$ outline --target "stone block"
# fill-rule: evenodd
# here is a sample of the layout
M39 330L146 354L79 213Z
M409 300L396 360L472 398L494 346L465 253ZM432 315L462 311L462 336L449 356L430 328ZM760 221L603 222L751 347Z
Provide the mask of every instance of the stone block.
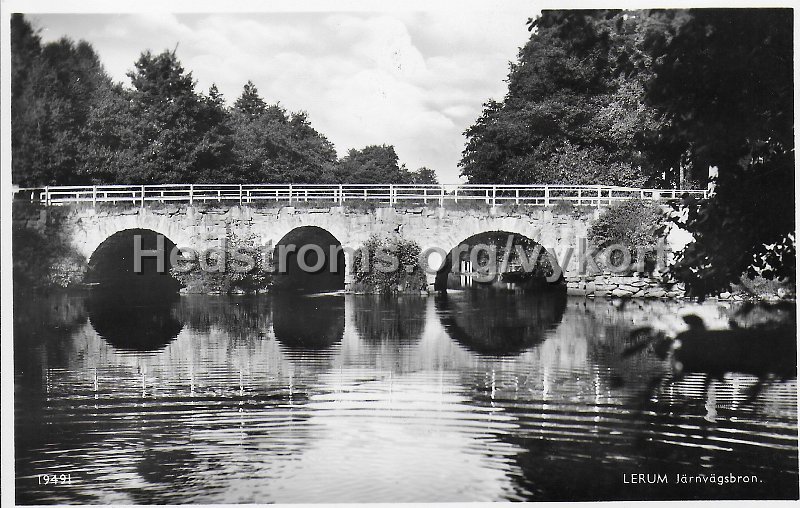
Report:
M666 291L661 288L648 288L644 290L644 296L647 298L660 298L666 296Z
M633 293L634 292L626 289L624 289L617 287L619 288L614 289L611 291L611 295L615 297L628 297L632 295Z

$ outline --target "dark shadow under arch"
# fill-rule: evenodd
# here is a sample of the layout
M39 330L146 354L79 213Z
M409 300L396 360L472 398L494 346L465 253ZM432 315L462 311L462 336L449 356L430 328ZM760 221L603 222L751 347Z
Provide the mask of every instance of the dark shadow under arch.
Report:
M157 294L176 293L181 285L169 272L172 267L169 255L176 246L169 238L152 230L139 228L124 230L114 233L101 243L91 255L85 281L106 290L118 290L127 294L138 292L149 294ZM136 272L136 246L137 238L141 239L140 247L144 251L158 251L158 256L153 255L141 256L141 270ZM163 256L163 265L159 268L159 259Z
M276 271L273 285L274 289L308 293L336 291L344 289L345 267L345 255L340 241L325 229L315 226L300 226L287 233L276 245L274 252L274 264ZM298 254L305 246L309 246L303 254L305 267L321 266L314 271L302 268ZM285 261L282 266L281 260L282 256ZM320 264L320 251L323 259Z
M435 291L445 292L449 289L468 289L487 288L542 291L566 291L562 274L557 281L549 282L545 278L556 270L561 273L556 261L549 256L541 244L525 236L505 231L488 231L470 236L449 251L442 266L437 273L434 286ZM497 247L496 269L498 273L488 281L479 281L463 275L464 269L476 271L481 269L470 265L470 250L480 244ZM533 266L532 270L526 271L517 253L520 248L524 250ZM509 239L511 240L511 252L506 270L502 271L504 255ZM489 258L488 253L480 252L478 256L479 263L484 264ZM469 249L459 252L459 260L453 259L460 245Z

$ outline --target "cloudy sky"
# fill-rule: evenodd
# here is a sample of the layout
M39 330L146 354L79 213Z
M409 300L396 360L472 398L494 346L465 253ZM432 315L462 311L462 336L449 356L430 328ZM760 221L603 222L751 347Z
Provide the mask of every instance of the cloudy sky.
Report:
M525 20L538 12L534 9L517 6L511 9L477 10L458 9L406 12L306 12L174 14L162 13L116 14L29 14L45 41L66 37L87 40L95 47L112 78L128 84L126 74L143 50L161 51L174 48L187 71L192 71L199 90L205 90L215 82L230 104L237 98L245 82L251 79L267 102L279 102L291 111L306 110L314 127L334 143L341 156L350 148L361 148L369 144L394 144L400 158L411 170L425 165L437 171L441 182L458 182L457 163L464 145L463 131L478 118L483 103L490 98L502 99L506 89L507 68L529 36Z

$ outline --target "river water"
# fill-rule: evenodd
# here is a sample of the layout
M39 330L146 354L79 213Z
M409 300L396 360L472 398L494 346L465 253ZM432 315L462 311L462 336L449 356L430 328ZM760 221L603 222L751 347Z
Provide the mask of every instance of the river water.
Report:
M690 305L708 319L726 320L732 309L719 303L619 302L464 291L443 297L309 296L183 296L165 301L124 301L106 296L61 296L15 299L16 486L18 503L219 503L661 499L798 498L797 397L795 380L770 385L753 404L745 403L747 388L755 378L729 374L704 397L700 375L663 388L647 405L638 396L649 379L667 367L649 351L622 360L630 329L647 323L672 321ZM675 484L679 475L747 475L751 482ZM69 475L69 484L40 484L43 474ZM646 473L668 479L666 484L629 483Z

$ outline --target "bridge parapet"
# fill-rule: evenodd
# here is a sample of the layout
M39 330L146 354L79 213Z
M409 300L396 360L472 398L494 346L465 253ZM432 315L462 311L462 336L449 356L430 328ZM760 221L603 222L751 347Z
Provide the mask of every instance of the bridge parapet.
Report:
M247 205L268 202L288 203L313 202L343 205L348 202L364 201L391 206L402 204L438 205L443 207L446 202L483 202L493 207L504 204L550 206L559 203L599 207L630 199L641 199L667 203L689 195L701 199L707 198L707 190L655 189L597 185L525 185L503 184L437 184L425 185L403 184L160 184L147 185L55 186L17 189L15 193L18 198L50 205L78 203L128 203L144 207L146 203L184 203L191 204L210 203Z

